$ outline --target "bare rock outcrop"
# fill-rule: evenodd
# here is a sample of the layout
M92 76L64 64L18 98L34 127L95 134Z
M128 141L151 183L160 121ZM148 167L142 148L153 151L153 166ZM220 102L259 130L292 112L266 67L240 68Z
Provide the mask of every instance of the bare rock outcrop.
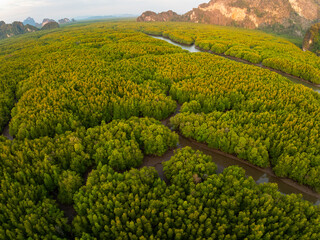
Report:
M148 21L146 22L161 21L165 22L170 21L181 21L181 19L183 17L176 13L171 10L170 10L166 12L156 13L151 11L147 11L137 18L137 21L141 22Z
M138 21L185 21L199 23L203 23L227 26L235 26L253 29L269 29L275 32L288 33L293 35L302 36L305 31L310 27L313 22L320 18L320 0L212 0L208 3L202 4L183 15L179 15L171 11L159 13L159 14L149 11L142 14L138 19Z

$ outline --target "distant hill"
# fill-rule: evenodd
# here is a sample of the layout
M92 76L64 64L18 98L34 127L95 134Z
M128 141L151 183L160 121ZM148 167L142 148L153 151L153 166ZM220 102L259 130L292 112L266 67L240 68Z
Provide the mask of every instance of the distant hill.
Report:
M50 22L57 22L54 19L44 18L42 22L40 23L36 23L34 19L30 17L29 17L23 21L23 24L26 25L28 24L36 27L40 29L45 25ZM72 22L75 22L75 20L73 19L70 20L69 18L65 18L58 20L59 25L60 24L64 24Z
M235 26L253 29L264 29L271 30L278 33L283 33L302 37L304 33L313 23L319 19L320 13L320 0L234 0L212 0L208 3L202 4L181 16L171 11L161 13L157 14L150 11L144 12L141 16L137 18L137 21L187 21L199 23L204 23L228 26Z
M61 24L65 24L76 21L74 19L70 20L69 18L64 18L57 21L59 22L57 23Z
M51 22L48 22L44 25L43 26L41 29L42 30L50 30L52 29L59 28L59 24L58 23L54 21L55 22L49 21Z
M23 24L26 25L28 24L33 26L36 27L36 23L37 24L33 18L29 17L23 21Z
M43 20L41 24L41 27L43 27L48 23L53 22L57 22L55 20L47 18L43 19Z
M145 21L149 22L156 21L183 21L183 16L180 15L176 13L171 10L169 10L169 11L156 14L155 12L149 11L144 12L142 15L137 18L137 21Z
M34 32L40 30L35 27L31 25L27 24L28 25L23 25L23 23L18 21L14 22L11 24L6 24L5 22L1 21L0 24L0 39L8 38L13 36L22 34L30 32Z
M7 24L3 21L0 21L0 39L9 38L18 35L41 30L47 30L57 28L59 27L59 25L55 20L47 18L43 19L42 23L40 24L35 22L33 18L29 17L22 22L24 23L16 21L11 24ZM70 22L71 22L68 18L65 18L58 21L65 23Z
M312 25L310 29L307 32L304 39L303 44L303 50L308 50L313 52L317 54L318 55L320 55L320 23L318 23L313 25Z
M29 17L23 21L23 24L26 25L28 24L36 27L39 29L41 29L46 23L51 22L55 22L55 20L47 18L43 19L42 23L39 23L35 22L35 20L33 18Z

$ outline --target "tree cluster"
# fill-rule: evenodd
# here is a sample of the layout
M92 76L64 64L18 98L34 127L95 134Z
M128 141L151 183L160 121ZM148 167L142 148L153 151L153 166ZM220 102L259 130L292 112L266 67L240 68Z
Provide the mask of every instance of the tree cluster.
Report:
M180 149L164 166L165 177L171 182L167 185L152 168L133 169L141 166L145 154L159 156L178 145L178 135L160 123L176 111L177 102L182 105L180 113L171 119L172 126L186 136L242 158L262 167L271 166L277 175L291 178L320 190L320 146L318 142L320 125L320 98L318 94L304 87L295 85L279 75L256 67L233 62L207 53L192 54L165 42L148 37L143 32L163 35L183 44L195 43L202 48L219 53L227 53L254 62L267 61L275 58L276 52L288 66L296 66L298 74L311 66L316 70L304 71L313 77L318 68L318 62L308 53L302 53L288 42L269 35L258 36L256 32L182 23L150 24L130 22L109 22L74 25L49 32L43 31L0 42L0 59L3 63L0 67L0 127L6 126L11 114L10 131L16 138L11 142L0 136L0 239L62 239L75 237L79 239L265 239L320 239L319 208L303 200L301 196L280 194L274 184L257 185L252 178L246 178L243 169L236 167L227 168L222 174L216 175L216 166L209 157L190 148ZM70 226L58 204L73 205L78 215Z
M162 155L170 148L175 147L178 142L178 135L173 132L154 119L134 117L127 120L115 120L110 123L88 129L80 128L75 132L66 132L65 134L57 135L53 138L45 137L33 140L15 141L5 141L2 137L0 144L0 173L3 177L1 181L0 206L0 239L24 239L65 238L70 230L63 213L52 198L57 199L60 203L73 204L73 196L84 183L83 176L87 170L100 164L111 167L115 170L122 171L141 166L144 154L155 155Z
M79 215L73 220L73 228L77 239L243 239L317 239L320 235L320 222L319 208L314 206L295 195L283 195L278 192L276 184L265 184L257 185L252 178L246 178L244 170L235 166L229 167L220 174L215 174L216 167L209 156L194 151L190 148L185 148L177 151L170 161L165 163L165 175L171 179L171 184L167 185L159 179L155 170L151 168L134 169L122 174L117 173L107 166L100 166L90 174L87 183L75 196L75 208Z
M163 23L160 22L156 23L138 23L141 30L148 34L152 34L167 37L174 41L184 44L190 45L194 43L198 47L203 50L234 57L248 61L255 64L261 63L265 66L296 76L313 83L320 84L320 61L316 54L309 51L305 52L288 40L270 34L264 33L260 31L237 28L197 24L191 23Z

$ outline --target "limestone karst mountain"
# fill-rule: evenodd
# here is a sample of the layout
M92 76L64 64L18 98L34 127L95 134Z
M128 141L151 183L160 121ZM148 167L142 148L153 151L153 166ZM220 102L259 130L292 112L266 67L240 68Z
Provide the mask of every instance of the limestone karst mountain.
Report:
M143 13L137 20L140 21L187 21L199 23L204 23L228 26L238 26L253 29L258 28L271 30L275 32L289 34L299 36L303 36L304 32L315 22L319 19L320 13L320 0L212 0L208 3L202 4L181 16L171 11L159 13L159 14L149 11Z
M30 32L34 32L38 30L37 28L31 25L27 24L28 25L23 25L23 23L18 21L14 22L11 24L6 24L5 22L1 21L0 24L0 39L8 38L13 36L22 34Z
M49 22L44 25L43 26L41 29L42 30L49 30L57 28L59 28L59 24L58 23L54 21L54 22L51 21Z
M36 27L36 23L37 24L33 18L29 17L23 21L23 24L26 25L28 24L33 26Z

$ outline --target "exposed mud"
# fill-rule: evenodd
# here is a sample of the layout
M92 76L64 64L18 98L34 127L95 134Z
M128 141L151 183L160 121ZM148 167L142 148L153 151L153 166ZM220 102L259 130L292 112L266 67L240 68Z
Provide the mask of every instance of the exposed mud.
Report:
M6 137L7 139L12 140L14 139L13 136L10 135L9 130L9 123L4 129L2 135Z
M233 155L222 152L222 151L210 148L204 143L199 143L191 139L188 139L179 134L179 144L176 149L183 148L188 146L195 150L199 150L212 157L213 161L217 164L218 168L218 173L220 173L226 168L230 166L235 165L239 166L245 169L247 176L251 176L258 184L266 183L270 182L278 184L279 191L284 194L289 194L293 193L298 194L302 194L304 199L316 204L320 204L320 194L314 191L308 187L300 184L290 179L277 177L273 172L271 168L261 168L252 164L247 161L240 159ZM168 182L163 171L163 167L161 163L169 160L174 154L174 150L170 149L166 154L161 157L153 156L145 156L143 163L140 167L149 166L155 167L159 174L160 178L168 183Z
M188 139L179 134L179 139L180 143L178 148L182 148L186 146L190 146L195 150L199 150L212 157L214 162L218 165L218 173L223 171L224 168L233 165L238 165L245 169L247 175L252 177L258 184L270 182L278 183L279 191L285 194L295 193L303 195L304 199L308 200L316 204L320 205L320 194L314 191L310 188L308 186L302 185L289 178L281 178L276 176L271 168L261 168L252 164L247 161L240 159L233 155L225 153L219 150L209 148L206 144L197 142L191 139ZM320 93L320 85L316 85L302 79L282 72L277 70L266 67L261 64L254 64L245 60L221 54L214 54L224 57L234 61L241 62L246 64L253 65L273 71L287 78L293 82L304 85ZM144 160L143 166L152 166L156 168L161 178L166 180L163 172L163 168L160 166L161 162L168 161L173 154L173 150L171 150L162 157L155 157L147 156ZM204 51L193 44L189 45L181 44L164 37L149 35L158 39L164 40L172 44L180 47L191 52L207 52L214 53L211 51ZM162 121L163 125L169 126L170 118L174 116L179 112L181 105L179 105L177 111L170 117Z

